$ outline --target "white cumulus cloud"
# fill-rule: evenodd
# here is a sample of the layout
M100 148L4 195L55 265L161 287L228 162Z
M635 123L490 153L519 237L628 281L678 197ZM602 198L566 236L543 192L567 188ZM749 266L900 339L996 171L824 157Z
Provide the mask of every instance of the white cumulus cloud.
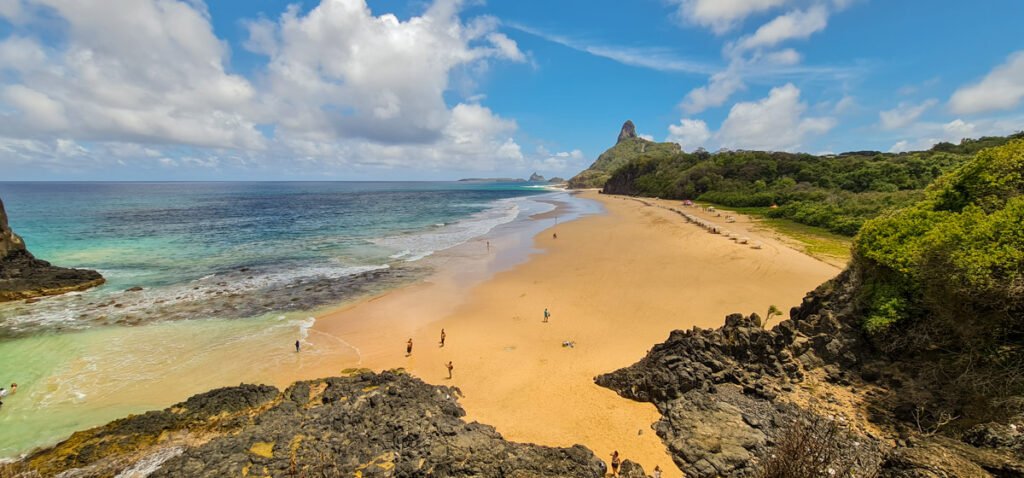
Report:
M16 72L3 87L3 100L10 112L0 113L0 127L7 135L34 136L44 133L89 140L124 140L180 143L218 147L261 148L264 140L243 110L256 92L245 78L225 72L227 48L214 34L206 13L187 3L169 0L109 0L101 7L79 0L34 0L35 5L46 7L66 22L66 41L50 54L34 39L9 36L0 47L0 56L6 60L0 67ZM21 15L24 8L7 9L4 14ZM16 21L34 21L21 16Z
M822 5L816 5L804 10L796 10L777 17L759 28L751 35L741 38L736 44L736 49L740 51L771 47L789 39L803 39L826 28L829 14L827 8Z
M682 119L679 124L669 126L669 133L666 141L670 142L674 142L682 146L684 150L693 150L699 147L705 147L712 134L705 122L701 120L687 119Z
M499 21L487 16L460 18L460 0L433 0L421 14L404 19L371 11L365 0L322 0L309 11L291 5L280 16L242 22L249 33L243 47L264 57L265 64L257 65L250 79L231 72L229 44L215 35L209 12L202 0L108 0L101 6L81 0L0 0L0 15L15 25L27 25L0 39L0 138L9 138L0 149L0 165L21 164L26 160L77 167L86 164L146 164L197 168L248 167L301 171L312 165L344 172L377 168L423 171L505 169L526 167L533 156L524 154L515 139L517 124L479 103L487 97L472 90L475 78L485 73L493 62L523 63L529 60L514 40L499 31ZM35 35L45 30L60 40ZM67 140L84 147L70 149Z
M938 102L934 99L930 99L918 104L906 102L901 102L896 108L880 112L879 115L880 124L883 129L892 130L903 128L915 122L925 112Z
M791 83L772 89L767 97L755 102L745 102L734 104L716 136L718 143L725 147L762 150L781 150L790 151L799 148L808 136L825 133L835 126L835 120L828 117L806 117L807 104L800 101L800 90Z
M954 92L949 101L950 110L958 114L972 114L998 110L1008 110L1016 107L1024 97L1024 51L1019 51L1010 55L1006 62L996 67L984 78L976 83L962 87Z
M678 5L677 16L684 21L709 28L716 33L721 34L730 30L750 15L767 11L787 4L791 0L672 0Z

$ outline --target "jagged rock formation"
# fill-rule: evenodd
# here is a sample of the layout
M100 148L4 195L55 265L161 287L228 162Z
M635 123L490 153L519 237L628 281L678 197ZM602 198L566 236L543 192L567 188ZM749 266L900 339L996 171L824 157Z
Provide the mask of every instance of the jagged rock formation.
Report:
M24 242L9 226L6 212L3 206L2 200L0 200L0 258L5 258L9 255L17 251L22 251L26 250Z
M506 442L491 426L463 422L464 411L457 402L458 389L428 384L400 372L362 373L347 377L298 382L282 392L271 386L244 385L220 389L195 396L168 409L122 419L94 429L76 433L66 441L0 469L0 476L56 476L88 477L134 476L131 472L146 471L150 477L285 476L444 477L602 477L605 471L603 463L586 447L556 448Z
M655 403L663 417L655 427L681 469L693 477L754 477L789 434L803 423L819 422L827 414L827 423L838 423L837 432L829 435L834 468L850 470L856 476L909 477L1024 476L1024 436L1019 425L981 424L960 438L942 436L938 419L918 410L910 422L899 416L907 401L920 399L912 378L900 372L904 364L880 356L863 337L857 318L858 277L856 270L848 271L809 294L802 304L772 330L763 330L760 316L729 315L723 327L715 330L695 329L673 332L667 341L654 347L638 364L596 378L597 383L631 399ZM864 424L830 407L834 392L862 394L854 412L868 418ZM807 398L815 401L814 389L827 390L817 409L806 408Z
M541 175L536 172L534 172L529 176L528 181L529 182L544 182L546 181L545 177Z
M617 144L629 139L637 138L636 130L634 124L631 120L627 120L623 125L618 136L616 145Z
M656 143L636 136L635 126L631 121L627 121L621 128L616 145L602 153L588 169L579 173L568 181L568 187L576 189L601 188L616 170L636 159L643 158L657 158L672 154L677 154L682 150L677 143Z
M28 251L23 240L9 227L8 220L2 201L0 201L0 302L59 294L71 291L82 290L102 284L105 280L97 271L65 268L52 266L49 262L37 259Z
M567 182L564 178L556 176L549 179L548 178L548 182L554 184L559 184Z

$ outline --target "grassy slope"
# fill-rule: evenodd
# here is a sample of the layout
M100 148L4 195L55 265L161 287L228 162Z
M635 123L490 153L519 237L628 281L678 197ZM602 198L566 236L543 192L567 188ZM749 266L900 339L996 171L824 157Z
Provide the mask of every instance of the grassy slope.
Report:
M805 225L786 219L767 217L768 208L732 208L710 203L701 203L705 205L711 205L722 211L730 211L749 216L754 219L761 226L776 233L785 241L800 248L806 253L825 262L843 267L849 262L852 256L851 252L852 238L833 233L823 228Z

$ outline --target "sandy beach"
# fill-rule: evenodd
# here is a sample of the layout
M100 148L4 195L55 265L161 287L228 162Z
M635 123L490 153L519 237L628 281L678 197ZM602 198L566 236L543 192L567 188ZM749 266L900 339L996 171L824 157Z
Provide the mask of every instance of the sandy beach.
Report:
M709 233L664 208L646 205L634 199L604 196L588 190L581 197L601 202L606 212L554 226L537 235L534 246L544 252L475 284L466 277L479 275L494 263L486 259L500 252L501 242L468 244L478 250L478 266L441 272L428 280L341 308L318 318L310 338L313 346L350 347L361 357L356 363L332 364L320 373L331 376L346 368L405 369L428 382L460 387L469 419L491 424L509 440L556 446L587 445L605 460L614 449L648 469L677 470L651 426L659 417L654 405L629 401L593 383L593 377L633 363L675 329L719 326L728 312L763 313L772 303L784 311L799 303L806 292L838 273L840 269L805 255L769 237L758 237L754 230L743 232L764 245L760 251ZM444 348L438 344L441 328L448 334ZM412 337L414 352L406 357L405 344ZM454 375L449 381L445 363L453 362ZM725 221L694 209L688 209L713 221ZM551 312L550 322L543 323L544 308ZM576 347L562 347L562 341L573 341Z

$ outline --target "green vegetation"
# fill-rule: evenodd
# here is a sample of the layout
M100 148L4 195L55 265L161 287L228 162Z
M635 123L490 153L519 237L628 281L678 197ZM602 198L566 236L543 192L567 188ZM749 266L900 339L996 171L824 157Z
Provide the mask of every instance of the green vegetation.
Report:
M681 153L680 145L673 143L657 143L640 138L626 138L601 154L589 168L569 180L569 187L577 189L596 188L602 187L614 171L632 161L656 158L667 158Z
M958 378L971 377L970 387L977 393L999 393L1024 389L1024 139L981 151L971 160L937 179L923 194L923 199L902 210L887 213L866 223L854 243L855 264L862 275L862 290L866 329L885 350L902 353L942 350L951 358L946 364Z
M772 217L771 214L776 210L766 207L719 207L723 211L730 211L749 216L755 219L758 226L775 232L802 249L806 253L817 258L841 267L846 265L851 258L851 248L853 240L851 237L834 233L824 228L802 224L790 219ZM703 205L714 205L716 204L699 202Z
M713 154L703 151L684 153L670 143L653 143L638 139L625 141L606 151L593 165L570 182L571 187L597 187L603 182L605 193L639 195L671 199L695 199L729 207L778 207L762 212L765 216L823 228L847 236L855 235L864 222L886 211L906 206L924 198L923 189L940 175L966 162L976 152L986 147L1002 145L1014 137L1024 138L1024 133L1008 137L992 137L962 141L960 145L940 143L928 151L896 154L864 151L822 156L779 152L725 151Z
M799 243L807 254L824 259L834 259L837 263L845 264L851 257L850 249L852 244L852 239L817 227L804 225L788 219L778 219L768 218L760 221L761 224Z

